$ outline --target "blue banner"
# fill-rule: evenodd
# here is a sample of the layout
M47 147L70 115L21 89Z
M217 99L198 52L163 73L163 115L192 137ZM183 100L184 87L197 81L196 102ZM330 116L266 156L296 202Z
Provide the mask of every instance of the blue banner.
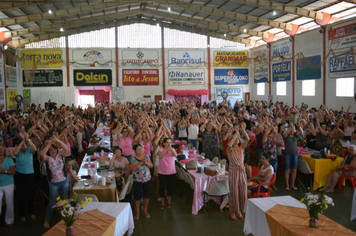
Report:
M318 55L317 56L313 56L299 59L297 61L297 80L308 80L321 79L321 57L322 56Z
M356 67L355 65L353 51L347 51L349 52L341 53L343 54L337 53L336 58L330 56L329 61L329 76L330 78L351 77L355 77L356 75Z
M229 85L244 84L248 84L249 80L248 69L215 69L214 72L214 84L217 85Z
M268 82L269 70L269 65L258 65L260 66L255 66L254 71L254 83L261 83Z
M276 63L272 65L272 78L274 82L283 81L290 81L291 79L291 62L289 61L285 61L287 62L280 63Z

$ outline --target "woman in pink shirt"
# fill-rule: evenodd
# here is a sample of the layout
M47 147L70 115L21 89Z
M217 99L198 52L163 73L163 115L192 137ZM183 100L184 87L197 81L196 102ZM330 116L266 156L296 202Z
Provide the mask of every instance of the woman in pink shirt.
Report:
M157 154L159 158L159 166L158 170L159 182L159 188L160 196L162 200L161 206L161 210L165 208L164 200L165 194L165 190L167 184L167 191L168 197L167 208L171 208L171 197L173 194L173 189L176 172L175 167L175 158L177 155L176 151L171 146L172 142L170 138L165 138L163 141L163 147L160 148Z
M132 128L126 124L125 120L122 125L119 129L117 133L117 138L119 146L122 150L122 155L128 159L130 163L131 156L133 156L133 152L132 147L134 132ZM121 135L122 133L122 137Z
M143 127L140 130L137 134L134 139L134 143L138 143L142 146L144 150L144 154L150 157L151 157L151 152L153 151L152 140L152 133L150 129L149 128L147 123L144 123Z

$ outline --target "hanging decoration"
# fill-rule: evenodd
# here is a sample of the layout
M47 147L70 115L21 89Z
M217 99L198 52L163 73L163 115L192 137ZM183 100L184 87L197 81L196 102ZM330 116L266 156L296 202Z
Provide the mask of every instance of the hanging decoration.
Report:
M110 86L104 86L103 89L105 92L109 92L110 90Z
M194 90L179 90L169 89L167 92L167 94L177 96L194 96L203 95L207 95L209 94L209 90L208 89Z

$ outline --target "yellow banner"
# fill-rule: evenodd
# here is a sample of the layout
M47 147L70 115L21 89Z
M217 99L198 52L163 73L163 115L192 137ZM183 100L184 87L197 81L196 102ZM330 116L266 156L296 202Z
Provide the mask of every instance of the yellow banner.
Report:
M249 64L248 59L248 51L214 51L214 66L217 67L248 67Z
M17 107L17 101L16 103L15 98L17 95L17 90L11 89L7 89L7 107L8 109L12 109Z
M22 50L21 53L21 64L22 68L47 68L58 67L62 67L62 51L60 50Z

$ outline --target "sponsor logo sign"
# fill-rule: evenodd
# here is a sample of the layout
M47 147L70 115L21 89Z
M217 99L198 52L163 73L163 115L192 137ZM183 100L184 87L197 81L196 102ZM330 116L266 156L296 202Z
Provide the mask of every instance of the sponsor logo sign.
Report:
M283 81L290 81L291 79L291 63L290 61L286 61L282 63L276 63L272 65L272 78L274 82Z
M214 66L217 67L248 67L249 62L248 61L248 51L214 51Z
M287 41L280 42L278 43L274 43L272 46L272 57L289 56L291 55L291 43L288 39Z
M7 108L9 109L13 109L17 107L17 103L15 99L15 98L17 95L17 90L15 89L7 89Z
M58 67L62 67L62 51L60 50L22 50L21 53L21 64L22 68L43 68Z
M200 85L205 83L205 73L204 69L169 69L168 72L168 81L169 85Z
M321 79L321 57L322 56L318 55L316 56L312 56L304 58L297 60L297 80L306 80Z
M23 79L23 87L53 87L63 86L63 74L62 70L35 70L33 77L34 75L32 86L31 86L31 82L28 80L26 80L26 73L34 73L30 71L23 71L22 75Z
M214 72L214 84L217 85L229 85L244 84L248 84L249 80L248 69L231 69L233 70L225 69L215 69Z
M189 50L185 51L179 50L170 50L168 53L169 62L169 66L199 66L203 63L205 62L204 51L202 50Z
M93 69L91 70L74 70L74 86L108 86L112 85L112 73L111 69Z
M354 24L351 24L335 28L330 27L328 34L329 38L329 46L331 43L331 48L335 50L336 49L345 48L349 48L356 45L356 23L352 23Z
M12 87L16 87L17 85L17 72L15 67L7 66L6 67L5 71L6 81L6 86Z
M268 82L269 69L269 65L262 65L258 66L255 66L254 71L254 83L259 83Z
M94 50L84 49L74 49L72 52L73 59L74 63L74 67L95 67L112 66L112 51L107 49Z
M122 63L124 67L129 66L158 66L159 64L159 55L158 50L123 50L122 53Z
M123 85L127 86L128 85L159 85L159 70L157 69L124 69L122 70L123 78Z
M263 49L254 50L253 53L253 57L255 58L254 62L256 63L254 64L262 64L268 62L269 58L269 49L267 48L261 48Z
M228 98L230 97L234 97L236 99L242 99L243 97L243 88L241 87L235 87L233 88L215 88L215 99L219 99L222 98L222 94L223 92L227 92L228 94Z
M349 52L341 53L335 53L337 57L331 56L329 58L329 76L332 78L337 78L341 76L356 76L356 69L355 65L354 56L352 52L348 51Z

